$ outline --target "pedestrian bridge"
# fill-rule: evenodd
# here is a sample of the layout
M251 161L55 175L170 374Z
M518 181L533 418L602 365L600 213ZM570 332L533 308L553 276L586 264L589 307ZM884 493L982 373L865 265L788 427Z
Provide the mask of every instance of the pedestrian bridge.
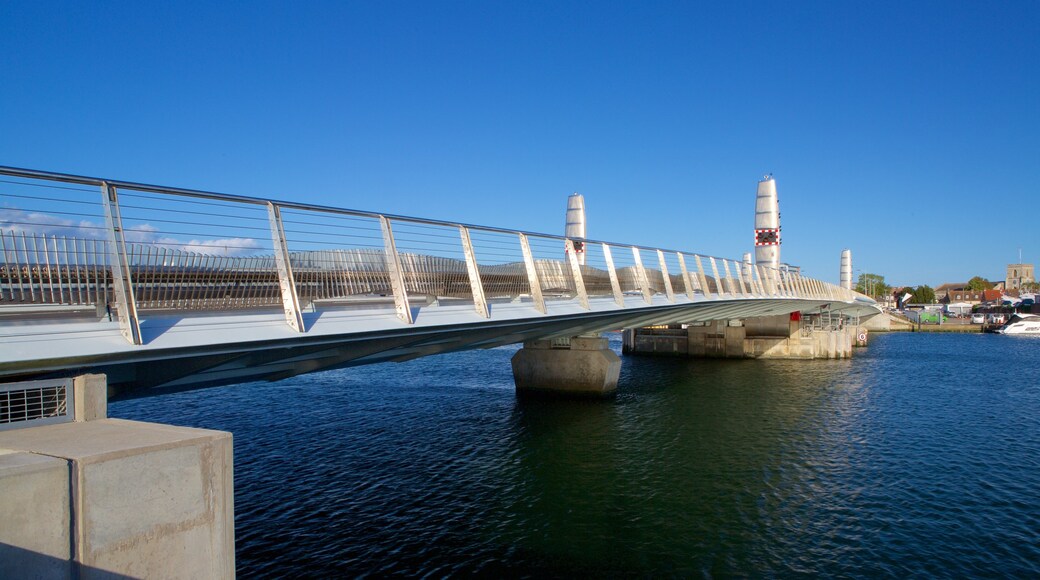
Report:
M795 272L695 253L320 206L297 201L274 200L12 168L0 167L0 187L5 203L0 212L0 382L105 372L111 393L152 393L261 379L274 380L320 370L544 339L561 340L618 329L805 313L856 320L881 312L871 298Z

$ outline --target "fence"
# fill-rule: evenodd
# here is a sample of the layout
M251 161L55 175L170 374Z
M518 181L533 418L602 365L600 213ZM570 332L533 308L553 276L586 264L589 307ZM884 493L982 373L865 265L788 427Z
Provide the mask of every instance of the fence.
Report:
M626 296L640 296L647 305L659 295L674 303L679 295L691 300L780 297L851 301L856 295L835 285L759 265L693 253L297 203L0 167L0 186L5 204L0 209L0 311L46 312L87 308L118 318L127 340L140 344L139 313L152 311L225 310L273 307L283 308L288 325L303 332L301 311L308 306L377 297L393 301L398 316L406 323L413 323L410 302L420 296L439 301L469 300L480 315L489 317L489 300L526 300L544 314L549 300L572 300L589 309L589 297L610 297L620 307L626 307Z

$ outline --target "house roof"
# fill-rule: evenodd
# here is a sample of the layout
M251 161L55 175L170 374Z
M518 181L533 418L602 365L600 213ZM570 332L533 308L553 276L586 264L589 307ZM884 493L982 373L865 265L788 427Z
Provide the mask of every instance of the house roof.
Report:
M999 290L984 290L982 293L982 301L995 301L1000 300L1002 296L1002 292Z

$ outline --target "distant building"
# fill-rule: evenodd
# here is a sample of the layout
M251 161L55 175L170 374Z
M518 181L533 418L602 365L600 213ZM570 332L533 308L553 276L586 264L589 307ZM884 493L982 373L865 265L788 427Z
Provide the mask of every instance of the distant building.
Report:
M936 296L938 302L944 304L961 303L976 304L981 303L984 299L984 292L980 290L971 290L966 283L957 283L953 284L944 284L935 289Z
M934 290L937 301L941 303L949 303L946 299L951 291L960 291L967 288L968 284L966 283L949 283L943 284L935 288Z
M1033 264L1009 264L1007 267L1005 285L1005 291L1016 291L1020 289L1023 284L1029 284L1035 282L1034 268Z
M1000 303L1002 296L1002 290L984 290L982 293L982 298L983 302Z

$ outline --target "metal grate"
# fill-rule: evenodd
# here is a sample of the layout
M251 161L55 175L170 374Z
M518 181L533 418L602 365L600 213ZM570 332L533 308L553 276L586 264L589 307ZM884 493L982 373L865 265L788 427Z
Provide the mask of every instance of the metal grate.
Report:
M22 382L0 385L0 430L72 421L73 417L72 379L59 379L60 380Z

